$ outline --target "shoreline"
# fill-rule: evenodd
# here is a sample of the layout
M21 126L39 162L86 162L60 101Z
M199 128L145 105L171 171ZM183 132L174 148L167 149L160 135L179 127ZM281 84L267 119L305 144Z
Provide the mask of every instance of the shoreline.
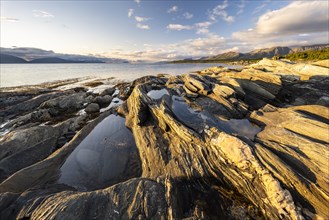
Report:
M264 59L256 63L237 69L215 66L192 74L144 76L130 82L118 81L113 78L100 79L61 81L27 87L11 88L7 91L0 90L0 200L6 201L0 205L0 215L6 218L17 218L24 209L37 218L45 215L65 219L72 215L91 218L96 211L109 218L127 219L132 216L171 219L194 218L200 216L211 219L221 216L225 218L237 218L241 215L252 218L328 218L329 201L325 199L328 171L325 167L329 157L325 154L329 140L325 134L329 127L328 67L323 67L327 62L314 64L292 63L285 61ZM98 205L85 209L86 203ZM139 205L145 202L150 205ZM28 202L24 200L28 194Z

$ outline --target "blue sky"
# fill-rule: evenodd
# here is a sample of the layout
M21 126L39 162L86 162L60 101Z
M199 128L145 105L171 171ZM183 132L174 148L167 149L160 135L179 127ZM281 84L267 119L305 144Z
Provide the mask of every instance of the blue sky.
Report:
M169 60L182 58L207 56L229 51L236 51L245 52L256 48L324 43L328 43L328 6L328 1L272 1L248 0L199 1L195 0L171 1L160 0L92 1L16 1L1 1L1 47L34 47L54 51L58 53L88 54L133 60Z

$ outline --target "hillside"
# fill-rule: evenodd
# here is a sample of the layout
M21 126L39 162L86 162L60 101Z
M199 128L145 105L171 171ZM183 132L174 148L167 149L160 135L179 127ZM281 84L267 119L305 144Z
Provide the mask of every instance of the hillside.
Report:
M86 63L82 61L78 61L68 60L56 57L45 57L47 58L42 58L31 60L30 63Z
M232 52L222 53L224 54L219 54L215 56L211 56L202 58L199 60L230 60L239 59L243 57L244 55L244 54L236 52L230 51Z
M27 61L33 61L33 63L36 63L34 60L37 60L37 63L47 63L61 63L59 59L63 59L63 63L126 63L127 61L128 60L114 58L102 57L91 55L68 54L57 53L53 51L49 50L45 50L37 48L24 47L20 47L8 48L1 47L1 54L4 54L14 56L23 59ZM55 60L49 60L49 58L55 58ZM40 60L39 62L39 59L46 59L44 60ZM67 62L67 60L69 61L71 62Z
M319 50L309 50L297 52L291 53L283 57L285 58L293 61L302 60L312 61L315 60L324 60L329 59L329 47Z
M241 57L244 59L255 59L270 58L274 56L286 55L292 52L292 50L288 47L271 47L273 48L268 48L255 50L245 54Z
M291 47L293 53L294 52L304 52L312 50L322 50L329 47L329 45L327 44L319 44L319 45L303 46Z
M289 54L306 52L311 51L323 51L318 53L314 53L309 57L312 57L312 61L317 59L316 54L318 54L320 59L329 59L327 58L321 58L320 53L323 53L324 49L328 48L329 46L328 44L323 44L321 45L316 45L302 46L296 47L298 46L286 47L275 47L259 49L254 50L250 52L245 53L233 52L233 51L220 54L213 56L203 57L198 59L190 60L179 60L171 62L173 63L184 63L188 62L190 63L221 62L246 61L257 61L263 58L273 58L274 56L279 57L294 57Z
M4 54L0 54L0 63L5 63L3 64L8 63L27 63L27 61L21 58L15 56Z

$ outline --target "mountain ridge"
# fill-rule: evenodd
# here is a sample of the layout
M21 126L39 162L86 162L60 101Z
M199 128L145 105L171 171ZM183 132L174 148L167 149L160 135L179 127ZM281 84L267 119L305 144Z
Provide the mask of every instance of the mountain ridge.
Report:
M311 50L320 50L329 47L329 44L320 44L316 45L296 46L284 47L280 47L280 46L268 48L256 49L252 51L245 53L241 53L232 51L220 54L214 56L204 57L197 60L205 61L204 60L208 61L212 61L217 60L221 61L233 60L231 61L241 60L258 59L267 58L271 58L274 56L283 56L296 52L305 52Z
M231 51L211 56L203 57L195 59L191 58L190 59L178 60L173 61L170 63L198 62L226 62L243 61L247 61L258 60L264 58L271 58L275 56L279 57L284 56L298 52L317 51L327 48L329 48L329 44L318 44L314 45L296 46L282 47L280 46L274 47L257 49L244 53L233 51Z
M45 60L49 63L125 63L129 61L122 59L110 58L92 55L87 55L67 54L57 53L51 50L45 50L37 48L27 47L20 47L8 48L0 47L0 54L8 55L9 56L13 56L24 60L28 63L39 63L33 60L43 59L47 59ZM1 59L0 63L7 63L3 61L5 59ZM42 60L41 60L40 63L46 63ZM12 61L8 63L13 63ZM62 62L59 60L62 59Z

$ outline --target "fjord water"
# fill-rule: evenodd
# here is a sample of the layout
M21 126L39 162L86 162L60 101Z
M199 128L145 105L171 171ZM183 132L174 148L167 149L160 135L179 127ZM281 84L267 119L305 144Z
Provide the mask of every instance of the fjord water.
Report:
M115 77L116 79L127 80L133 80L142 76L149 75L155 75L159 73L173 74L174 75L197 71L220 64L209 63L207 64L168 64L164 63L150 64L132 64L128 63L120 64L100 63L102 64L0 64L0 72L1 76L0 81L0 87L9 87L25 85L32 85L59 80L84 77ZM219 65L226 66L225 64L221 64Z

